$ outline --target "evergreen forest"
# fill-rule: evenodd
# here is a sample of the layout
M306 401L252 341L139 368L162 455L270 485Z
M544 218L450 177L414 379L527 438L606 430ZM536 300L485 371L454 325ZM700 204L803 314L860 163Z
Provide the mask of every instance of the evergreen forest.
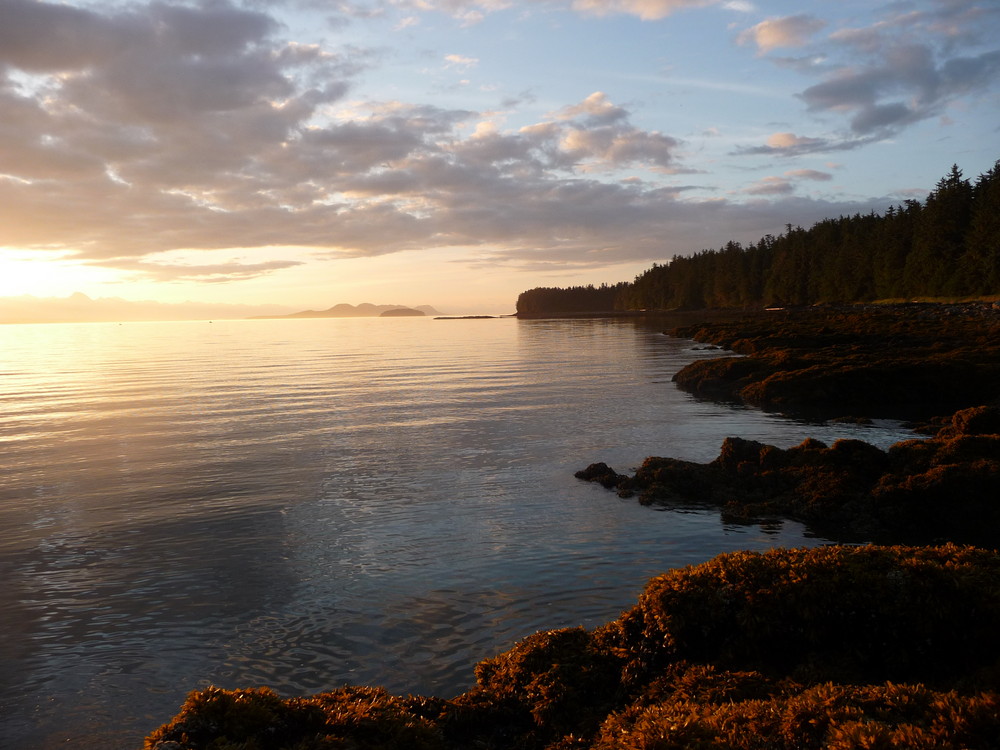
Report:
M703 250L691 256L678 256L663 265L657 264L630 282L563 288L536 288L522 293L517 300L518 314L534 314L683 309L739 308L930 299L973 298L1000 295L1000 160L973 182L965 178L956 164L938 183L923 203L911 199L887 209L884 214L859 214L824 220L807 229L786 225L786 232L777 237L770 234L747 246L733 240L716 250Z

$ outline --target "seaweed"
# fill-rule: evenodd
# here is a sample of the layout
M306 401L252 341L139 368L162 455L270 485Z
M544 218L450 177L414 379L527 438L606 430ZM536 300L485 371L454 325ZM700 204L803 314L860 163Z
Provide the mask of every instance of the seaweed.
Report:
M958 305L918 304L821 307L742 315L739 319L674 328L671 335L719 346L741 355L694 361L674 375L677 387L703 398L741 403L812 419L879 417L919 420L994 401L1000 396L1000 306L978 303Z
M574 628L536 633L506 652L483 660L476 668L477 686L454 699L391 695L379 688L346 688L309 697L283 699L266 689L229 691L212 688L192 693L177 716L146 739L146 750L366 750L483 748L497 750L649 750L664 748L730 748L752 750L831 748L994 748L1000 728L1000 555L992 551L960 546L896 547L834 545L810 549L728 553L703 564L672 570L651 580L635 605L616 620L594 630Z
M597 482L625 497L637 496L642 504L675 507L698 505L721 508L724 520L745 523L788 518L804 522L815 532L840 541L877 541L883 543L937 543L948 541L992 547L1000 546L1000 433L1000 407L980 406L958 411L942 424L934 438L902 441L885 451L858 440L837 440L831 447L813 438L787 450L739 438L726 438L716 459L706 465L660 457L648 457L632 476L619 474L602 462L577 473L578 478Z

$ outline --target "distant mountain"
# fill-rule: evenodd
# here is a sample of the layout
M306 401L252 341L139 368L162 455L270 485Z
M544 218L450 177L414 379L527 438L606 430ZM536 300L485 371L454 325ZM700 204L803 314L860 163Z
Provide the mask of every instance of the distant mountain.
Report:
M363 303L356 306L350 304L342 303L322 311L308 310L285 315L261 316L271 318L330 318L353 317L379 317L389 312L393 316L410 315L442 315L435 308L426 305L410 308L399 305L376 305L369 303ZM408 311L404 313L397 312L401 310Z

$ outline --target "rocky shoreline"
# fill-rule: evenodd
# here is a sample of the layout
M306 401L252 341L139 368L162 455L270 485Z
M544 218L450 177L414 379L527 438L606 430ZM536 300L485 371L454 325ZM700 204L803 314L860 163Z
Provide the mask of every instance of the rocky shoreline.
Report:
M803 521L819 534L842 541L925 543L948 541L1000 548L1000 305L983 303L960 305L904 305L853 307L760 313L732 321L675 329L670 333L725 348L742 355L697 361L673 377L678 386L701 397L744 403L800 416L863 420L879 417L922 420L913 426L934 436L929 439L903 441L884 451L857 440L840 440L829 446L813 439L787 450L734 437L725 440L718 458L706 465L650 456L632 476L620 475L602 462L576 473L579 478L598 482L624 497L638 496L641 503L670 506L701 505L720 507L728 520L749 522L785 518Z
M694 362L677 373L674 380L680 388L702 398L741 403L773 411L814 418L879 417L920 420L948 415L957 410L995 402L1000 396L1000 303L936 304L908 304L825 307L758 312L723 321L674 328L669 334L724 348L738 355Z
M885 451L858 440L837 440L831 447L813 438L787 450L735 437L724 440L719 457L707 465L660 457L648 457L632 476L620 474L601 462L576 473L577 478L595 481L625 497L637 496L642 504L672 507L704 506L720 508L724 521L750 523L786 519L801 521L820 536L845 542L910 543L954 542L1000 548L1000 408L983 406L956 412L932 439L901 441Z
M284 699L265 689L231 691L212 688L192 693L176 718L147 737L145 750L606 750L706 749L749 750L846 750L850 748L993 749L1000 729L1000 601L997 590L1000 556L988 551L955 547L827 547L804 550L729 553L703 564L672 571L651 580L636 605L614 621L592 631L572 628L538 633L476 666L477 687L452 699L392 695L376 687L351 687L303 698Z
M192 692L178 715L146 738L145 750L660 750L846 750L855 748L994 749L1000 728L1000 515L1000 309L992 305L904 306L766 312L672 331L740 354L696 363L677 373L677 385L701 397L729 400L811 417L919 419L931 438L904 441L885 451L852 439L825 445L811 439L787 451L734 437L725 441L719 457L708 465L651 457L630 477L597 463L578 475L649 503L712 505L732 519L797 518L843 541L907 542L909 546L833 545L812 549L733 553L653 578L634 607L595 631L573 628L535 633L507 652L478 663L475 688L452 699L392 695L378 687L351 687L302 698L281 698L266 688L230 691L213 688ZM995 549L955 546L956 541Z

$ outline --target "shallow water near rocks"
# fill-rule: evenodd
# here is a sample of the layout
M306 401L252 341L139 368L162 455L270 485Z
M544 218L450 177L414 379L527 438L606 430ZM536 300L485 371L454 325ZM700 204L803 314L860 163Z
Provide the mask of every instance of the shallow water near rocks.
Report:
M188 691L211 684L229 688L268 685L284 695L308 694L349 684L378 684L398 693L454 695L472 686L472 665L539 629L602 624L632 604L649 576L732 550L820 544L794 522L768 527L723 525L715 511L655 511L574 478L573 472L599 460L627 472L650 454L710 461L730 434L788 447L805 439L861 438L884 447L910 435L898 425L818 425L696 400L674 388L671 376L692 359L721 354L660 333L668 324L628 320L535 320L328 319L24 326L0 326L0 581L0 657L0 746L20 749L141 747L143 735L174 716Z

